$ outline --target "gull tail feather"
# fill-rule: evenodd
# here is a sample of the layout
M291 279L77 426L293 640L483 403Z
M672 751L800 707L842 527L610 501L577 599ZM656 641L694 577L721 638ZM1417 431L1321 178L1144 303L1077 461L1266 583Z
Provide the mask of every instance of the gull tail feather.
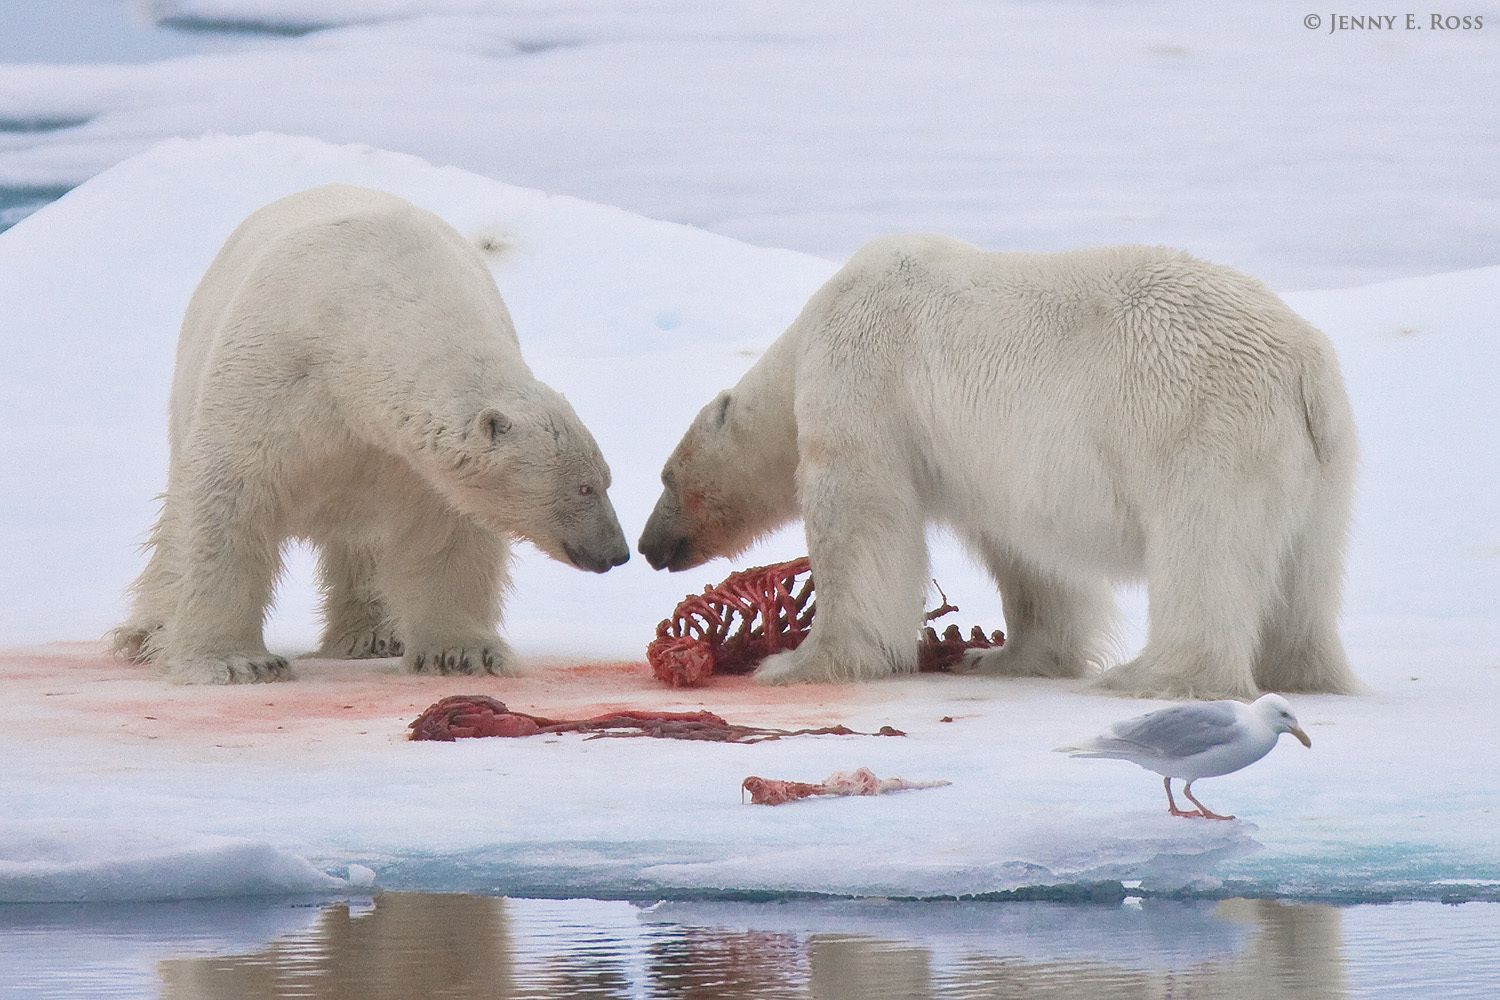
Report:
M1105 758L1126 759L1131 751L1139 752L1140 748L1123 741L1111 739L1096 739L1082 743L1054 748L1054 752L1064 753L1074 757L1087 758Z

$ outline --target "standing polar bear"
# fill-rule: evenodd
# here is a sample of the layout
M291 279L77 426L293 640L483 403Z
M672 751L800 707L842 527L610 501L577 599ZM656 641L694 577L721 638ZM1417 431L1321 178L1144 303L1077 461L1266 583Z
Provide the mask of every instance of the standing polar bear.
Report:
M756 678L770 682L860 679L914 670L927 578L926 524L946 523L986 566L1000 592L1009 641L999 650L970 651L967 670L1013 676L1078 677L1103 660L1114 611L1110 584L1145 577L1149 591L1149 637L1140 657L1105 674L1105 686L1140 695L1249 697L1260 689L1343 692L1356 689L1336 629L1356 448L1352 417L1330 343L1256 280L1166 248L1122 247L1049 255L990 253L944 237L896 237L867 245L812 298L797 319L740 381L701 410L663 469L663 490L639 547L654 567L682 570L736 551L801 513L817 587L816 622L802 646L767 659Z
M115 648L131 658L159 663L175 681L221 683L284 678L288 662L264 648L261 628L287 539L307 539L319 548L325 622L321 655L347 657L400 654L411 671L505 674L514 657L496 631L512 536L528 539L551 557L597 573L627 561L629 550L607 495L611 475L592 436L562 396L537 380L522 359L512 322L479 252L439 218L388 194L347 186L328 186L290 196L255 212L230 236L192 297L181 332L171 397L169 480L148 566L135 583L133 615L115 634Z

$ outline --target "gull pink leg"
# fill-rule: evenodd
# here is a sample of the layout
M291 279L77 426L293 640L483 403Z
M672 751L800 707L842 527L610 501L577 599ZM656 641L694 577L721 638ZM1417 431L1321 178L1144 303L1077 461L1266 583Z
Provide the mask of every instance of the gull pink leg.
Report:
M1199 815L1206 819L1219 820L1232 820L1236 817L1232 815L1222 815L1215 813L1209 809L1193 796L1191 792L1191 781L1185 783L1184 790L1185 795L1200 811Z
M1190 818L1201 818L1203 814L1197 811L1184 811L1179 809L1175 803L1170 785L1171 777L1164 777L1164 785L1169 803L1169 811L1172 816Z

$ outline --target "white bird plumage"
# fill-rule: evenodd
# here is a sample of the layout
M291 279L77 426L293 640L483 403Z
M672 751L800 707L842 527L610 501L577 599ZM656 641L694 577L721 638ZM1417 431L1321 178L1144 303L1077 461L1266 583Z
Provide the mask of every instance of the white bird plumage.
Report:
M1075 757L1123 759L1163 776L1171 815L1212 819L1234 819L1212 812L1192 795L1191 786L1196 779L1233 773L1261 759L1271 751L1282 733L1290 733L1310 749L1311 742L1283 697L1268 693L1250 704L1229 700L1180 704L1117 723L1098 738L1057 749ZM1172 796L1171 778L1185 781L1184 793L1197 811L1179 810Z

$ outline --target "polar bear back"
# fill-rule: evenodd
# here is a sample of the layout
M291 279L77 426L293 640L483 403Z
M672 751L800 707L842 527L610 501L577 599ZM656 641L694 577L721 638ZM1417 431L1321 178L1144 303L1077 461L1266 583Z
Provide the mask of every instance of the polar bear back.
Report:
M189 435L205 379L211 371L252 364L265 368L267 383L278 383L280 375L305 371L368 372L373 380L388 377L393 363L422 376L405 390L423 394L429 385L455 397L475 396L497 376L529 378L512 322L480 252L439 217L384 192L347 185L330 185L290 195L251 214L232 234L211 265L188 306L179 341L171 405L173 447Z
M910 373L903 385L933 389L930 398L911 397L909 403L946 412L963 399L1044 392L1051 398L1082 386L1090 396L1120 403L1146 397L1179 413L1210 397L1243 398L1249 383L1260 389L1334 361L1327 340L1259 282L1229 268L1200 261L1181 251L1157 247L1114 247L1055 254L995 253L942 237L895 237L874 242L859 253L808 308L831 313L828 293L842 305L864 298L865 308L848 310L848 315L881 314L877 322L798 323L819 338L818 347L801 355L811 365L830 358Z
M797 425L803 453L840 450L871 438L869 420L881 425L880 441L922 476L933 514L949 521L1015 525L1019 537L1047 538L1054 561L1076 545L1078 558L1127 568L1139 563L1142 542L1136 529L1184 464L1225 467L1225 482L1265 483L1312 492L1321 460L1352 463L1354 429L1328 340L1254 278L1160 247L1115 247L1056 254L992 253L946 237L902 236L870 243L815 297L793 327Z

